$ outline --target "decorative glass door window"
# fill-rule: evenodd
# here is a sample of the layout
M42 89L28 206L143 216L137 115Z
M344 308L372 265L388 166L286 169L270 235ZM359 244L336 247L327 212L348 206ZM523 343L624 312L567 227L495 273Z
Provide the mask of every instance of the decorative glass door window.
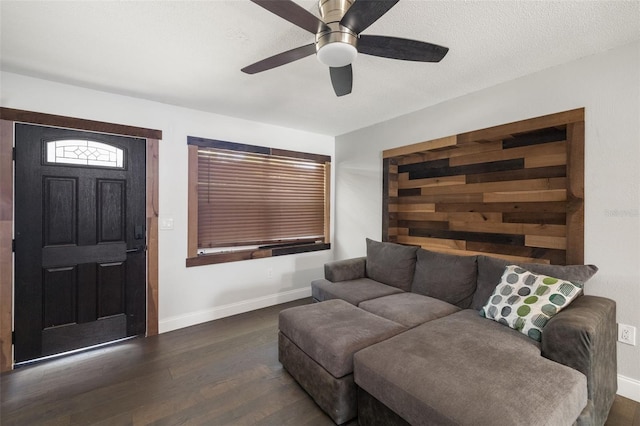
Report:
M104 143L87 140L58 140L46 142L46 162L56 164L66 164L118 168L124 168L124 150Z

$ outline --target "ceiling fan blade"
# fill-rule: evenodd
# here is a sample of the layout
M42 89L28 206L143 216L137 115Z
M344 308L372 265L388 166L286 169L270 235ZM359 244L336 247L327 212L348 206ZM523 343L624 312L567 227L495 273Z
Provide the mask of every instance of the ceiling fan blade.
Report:
M399 0L356 0L353 4L347 11L341 20L340 25L348 28L358 34L363 31L376 21L393 7Z
M352 65L347 65L343 67L330 67L330 75L332 84L335 92L338 97L346 95L351 93L352 89L353 76L352 75Z
M241 71L249 74L253 74L268 70L306 57L316 53L316 48L314 43L308 45L302 46L267 58L241 69Z
M407 39L393 37L369 35L360 35L358 43L358 49L359 53L388 58L412 61L429 62L439 62L447 53L449 48L425 42Z
M250 0L269 11L294 24L314 34L321 31L330 31L329 27L317 17L302 7L290 0Z

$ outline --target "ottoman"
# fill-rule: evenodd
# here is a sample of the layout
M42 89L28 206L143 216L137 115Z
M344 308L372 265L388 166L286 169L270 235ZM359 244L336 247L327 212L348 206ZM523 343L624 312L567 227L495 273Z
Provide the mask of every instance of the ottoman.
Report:
M318 405L322 409L339 425L357 417L356 388L353 377L353 356L356 352L407 330L404 326L362 310L342 300L336 299L283 310L279 315L279 360L283 366L310 395Z

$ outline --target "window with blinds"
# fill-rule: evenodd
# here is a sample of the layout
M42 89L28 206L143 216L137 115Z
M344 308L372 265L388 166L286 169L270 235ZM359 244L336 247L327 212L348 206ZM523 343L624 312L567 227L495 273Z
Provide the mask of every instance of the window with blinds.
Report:
M328 192L330 169L330 156L303 153L190 137L188 141L190 152L190 227L189 258L201 253L220 254L219 259L240 260L328 248ZM192 229L193 222L197 223L196 229Z

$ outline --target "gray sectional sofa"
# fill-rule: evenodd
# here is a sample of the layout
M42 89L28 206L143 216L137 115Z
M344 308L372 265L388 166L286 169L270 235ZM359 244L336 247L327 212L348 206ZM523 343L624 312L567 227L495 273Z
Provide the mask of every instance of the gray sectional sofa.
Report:
M511 279L504 270L511 262L486 256L459 256L434 252L414 247L367 240L367 257L332 262L325 265L325 278L312 281L312 292L315 303L280 313L280 361L338 424L357 416L361 425L413 424L419 425L604 425L617 389L615 302L605 298L580 295L556 314L555 307L548 304L542 311L554 310L550 318L537 318L542 334L524 334L522 326L507 326L504 318L491 320L487 303L509 296L509 303L522 298L508 295L511 290L497 285ZM539 274L573 282L579 289L598 269L593 265L565 266L521 263L518 270L531 279ZM519 290L530 302L548 289L540 287L532 297ZM508 306L500 311L507 315L512 309Z

